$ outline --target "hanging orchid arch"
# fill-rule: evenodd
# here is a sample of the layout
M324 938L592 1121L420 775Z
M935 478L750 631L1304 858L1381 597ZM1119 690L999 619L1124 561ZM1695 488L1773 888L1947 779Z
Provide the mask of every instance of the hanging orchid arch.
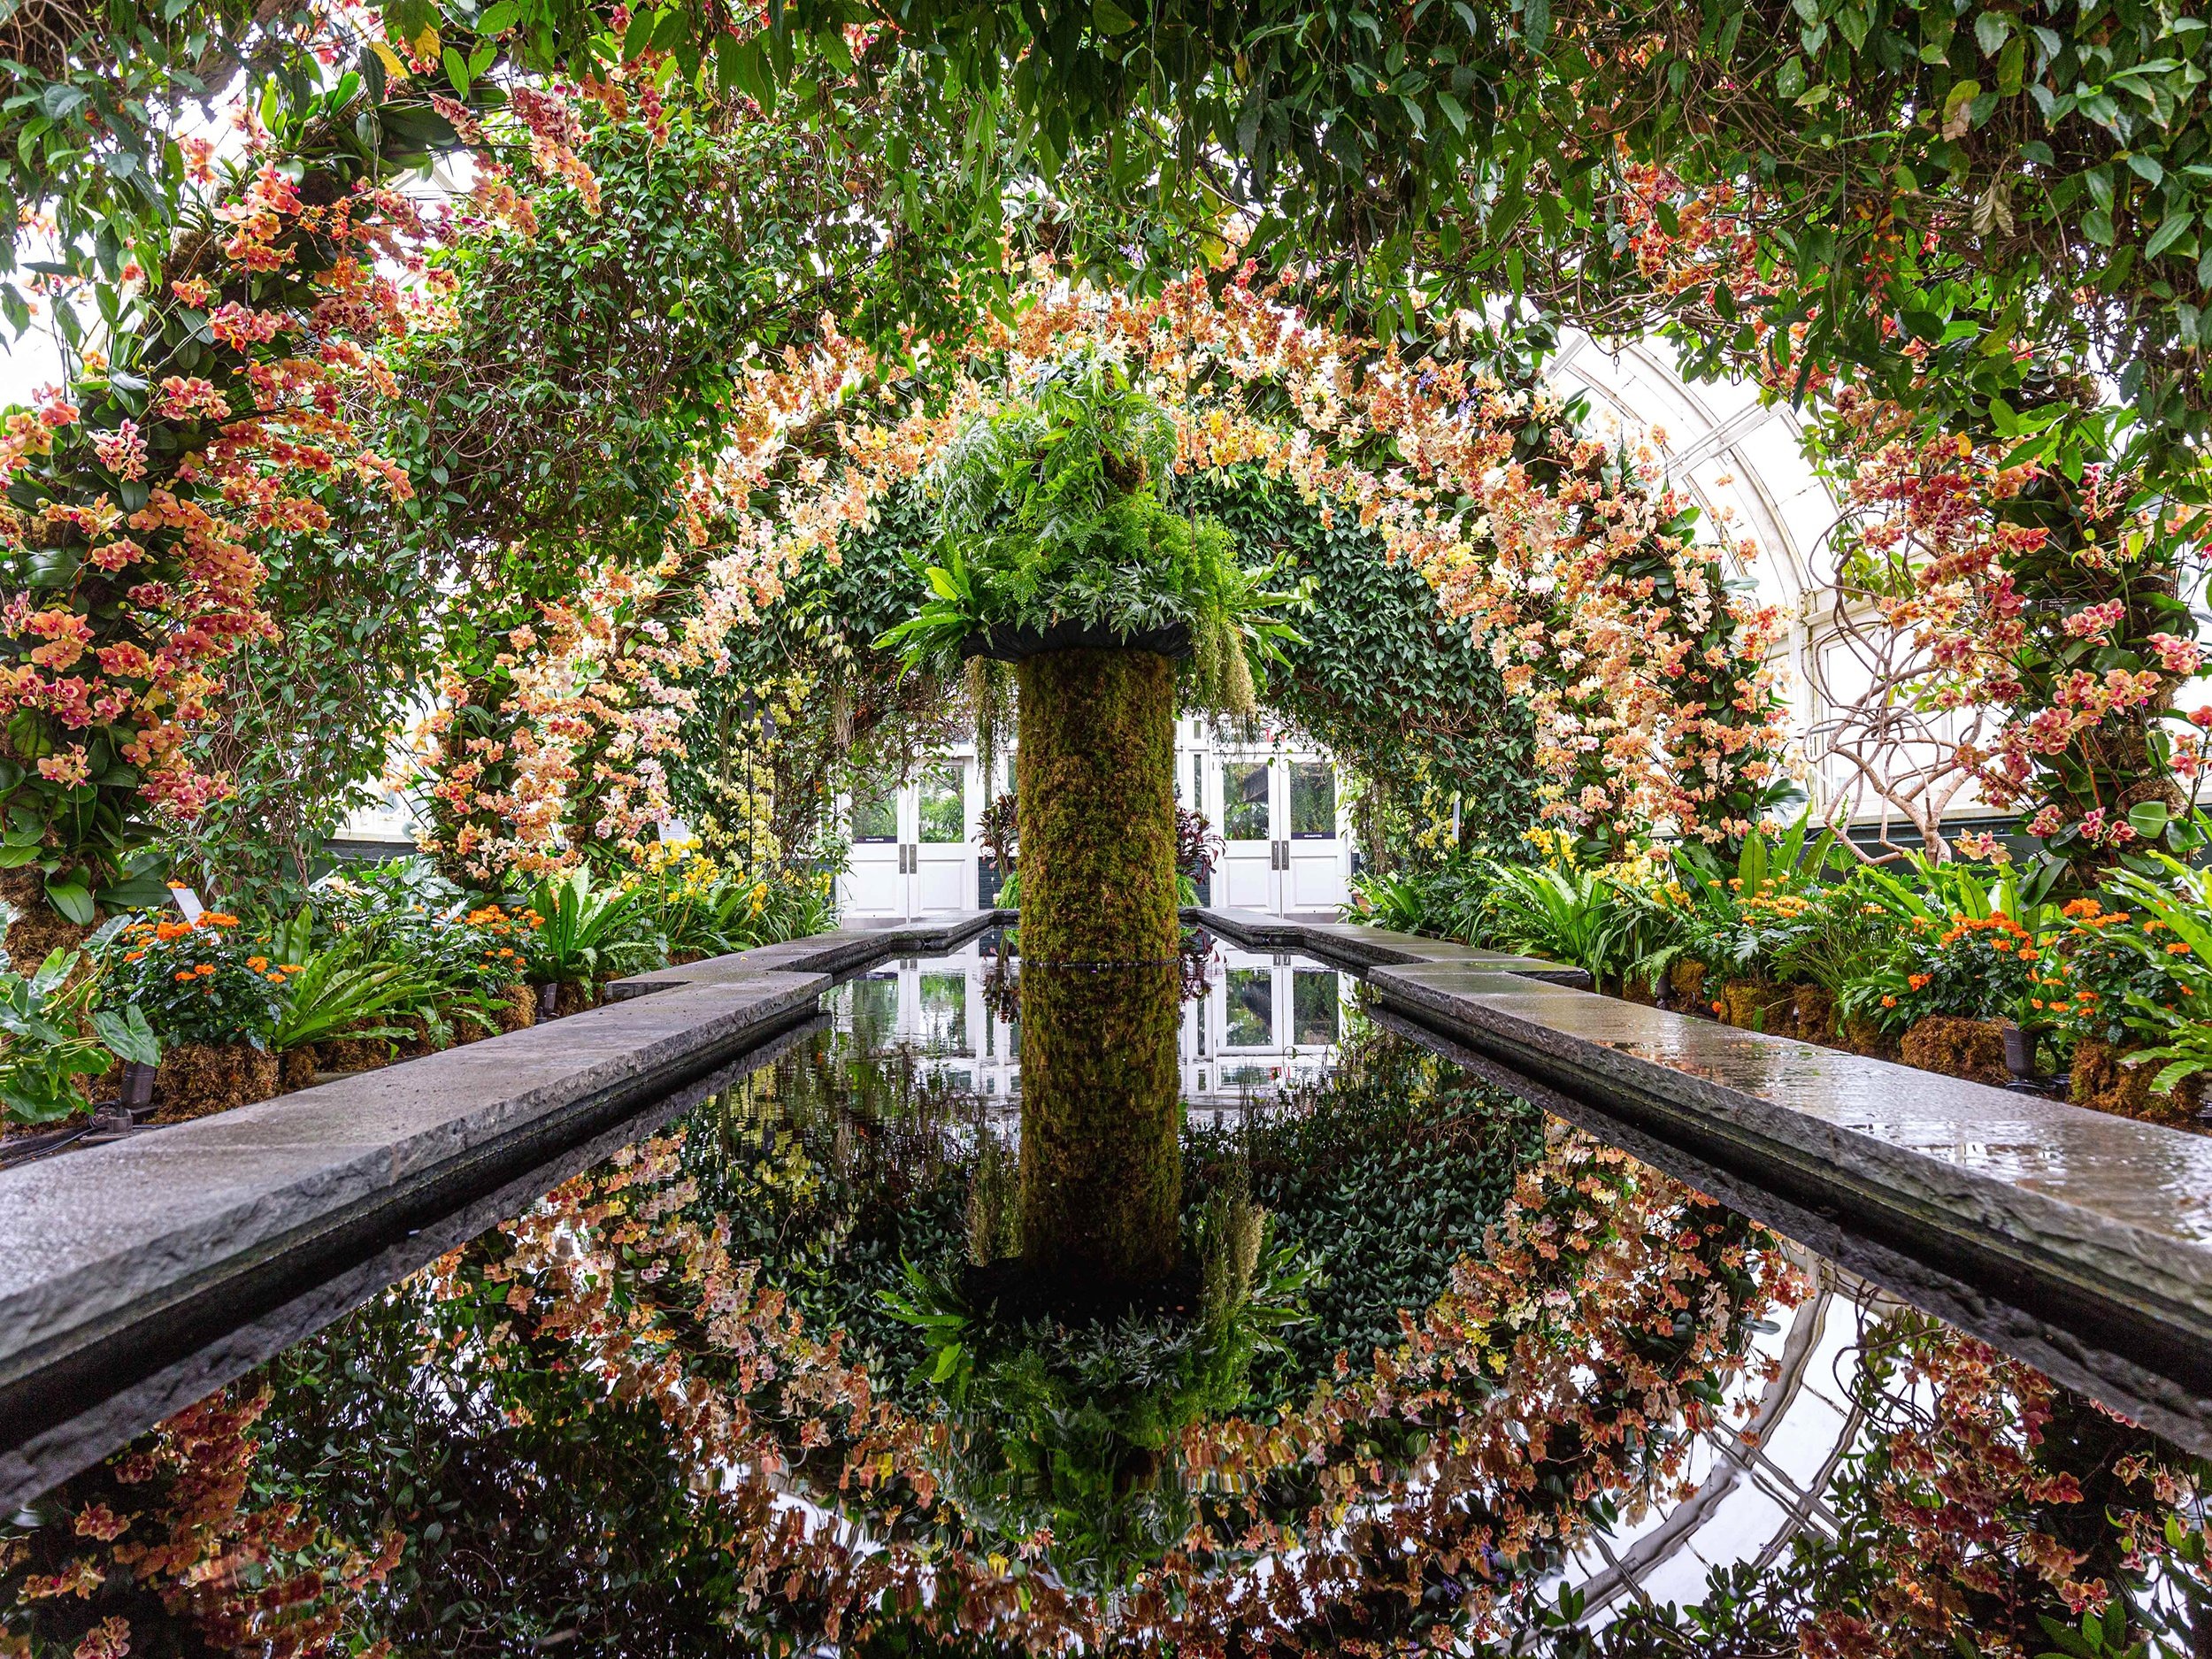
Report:
M753 376L751 438L700 479L690 534L646 575L610 569L572 606L548 608L549 631L517 630L514 667L525 723L502 747L529 757L523 781L496 800L473 793L472 755L449 745L436 757L434 789L466 839L441 847L485 877L572 863L590 840L632 849L672 816L663 770L690 701L686 678L727 671L733 631L755 624L807 560L839 561L845 539L868 530L889 493L926 475L959 433L1073 351L1118 362L1173 414L1179 474L1250 467L1290 481L1328 522L1348 514L1430 583L1445 614L1465 621L1537 714L1544 817L1585 835L1616 841L1661 829L1716 841L1749 830L1786 780L1780 700L1764 660L1779 619L1729 591L1723 560L1753 551L1696 540L1690 506L1656 477L1651 452L1578 432L1571 405L1548 390L1515 388L1462 361L1415 361L1312 323L1244 268L1187 275L1149 300L1079 283L1041 264L1008 316L986 319L967 340L896 372L837 334ZM834 458L801 454L796 436L833 426ZM541 832L557 817L568 829L557 843Z

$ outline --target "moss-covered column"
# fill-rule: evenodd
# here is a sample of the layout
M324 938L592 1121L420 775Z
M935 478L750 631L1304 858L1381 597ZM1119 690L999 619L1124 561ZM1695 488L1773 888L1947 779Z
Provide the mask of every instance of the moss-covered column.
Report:
M1018 781L1021 885L1021 953L1025 962L1140 962L1171 958L1178 943L1173 778L1175 702L1174 667L1168 658L1148 650L1079 649L1040 654L1019 662Z
M1021 1240L1024 1267L1040 1288L1060 1300L1079 1303L1154 1284L1174 1271L1179 1250L1181 1107L1178 1049L1179 973L1172 964L1100 970L1025 962L1022 973Z
M1035 1279L1078 1301L1141 1287L1172 1272L1179 1249L1179 924L1174 864L1174 668L1167 658L1148 651L1084 649L1030 657L1019 664L1018 808L1020 823L1023 1094L1021 1185L1023 1261Z

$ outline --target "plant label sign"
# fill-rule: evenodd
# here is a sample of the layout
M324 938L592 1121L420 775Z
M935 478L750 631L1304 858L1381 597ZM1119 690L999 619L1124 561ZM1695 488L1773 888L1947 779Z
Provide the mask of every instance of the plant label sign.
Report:
M195 890L187 887L177 887L169 888L170 895L187 923L196 923L204 912L204 906Z

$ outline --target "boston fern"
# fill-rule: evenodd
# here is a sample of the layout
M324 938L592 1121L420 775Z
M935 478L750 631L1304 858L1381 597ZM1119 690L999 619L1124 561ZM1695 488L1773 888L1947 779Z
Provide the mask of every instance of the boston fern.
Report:
M930 595L917 614L886 632L878 644L898 650L909 664L951 674L989 630L1041 632L1063 624L1130 641L1178 629L1189 636L1188 689L1199 706L1248 713L1255 696L1249 654L1280 662L1280 643L1298 637L1271 613L1306 596L1264 588L1271 569L1240 565L1233 541L1217 520L1175 509L1160 500L1159 481L1173 476L1177 434L1169 412L1133 386L1120 365L1087 353L1050 365L1038 378L1030 398L978 419L949 450L937 472L941 563L912 560Z

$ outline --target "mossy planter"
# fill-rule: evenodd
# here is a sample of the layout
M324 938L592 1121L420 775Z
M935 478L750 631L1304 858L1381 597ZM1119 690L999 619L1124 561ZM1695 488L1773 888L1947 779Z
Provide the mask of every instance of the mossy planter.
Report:
M608 981L603 979L588 982L561 982L556 987L552 1018L565 1018L597 1007L603 1000L604 986Z
M1732 1027L1778 1035L1793 1034L1793 989L1761 979L1730 980L1722 986L1717 999L1723 1005L1723 1019Z
M1904 1034L1899 1048L1903 1063L1919 1069L1999 1087L2006 1086L2013 1078L2006 1059L2004 1027L1996 1022L1931 1014L1915 1022Z
M1833 1047L1839 1042L1837 1000L1833 993L1822 987L1801 984L1793 988L1792 1015L1795 1033L1801 1040Z
M1175 680L1170 658L1148 650L1080 649L1033 655L1020 660L1018 783L1021 866L1021 949L1025 963L1162 963L1176 956L1179 934L1173 785Z
M1897 1040L1871 1018L1856 1015L1841 1017L1836 1027L1836 1041L1839 1047L1864 1056L1894 1060L1898 1057Z
M537 1021L540 995L535 988L524 983L510 987L497 1017L501 1033L531 1028Z
M1699 1013L1710 1011L1705 987L1709 971L1704 963L1685 958L1675 961L1668 969L1668 983L1678 1007Z
M2091 1109L2170 1125L2195 1125L2202 1097L2203 1078L2185 1079L2176 1090L2161 1093L2151 1087L2160 1066L2155 1063L2133 1067L2124 1063L2130 1051L2091 1037L2078 1040L2069 1075L2070 1102Z
M1044 964L1025 960L1021 975L1022 1108L1020 1163L1021 1262L1026 1277L1044 1294L1074 1306L1127 1294L1164 1279L1175 1271L1179 1253L1181 1099L1178 1047L1180 969L1172 963L1131 968L1097 969Z
M186 1043L176 1046L163 1056L157 1075L156 1091L159 1107L153 1121L161 1124L185 1122L271 1098L280 1093L281 1079L278 1056L245 1043L226 1044Z
M317 1044L319 1069L332 1072L347 1073L379 1069L394 1063L397 1056L393 1041L386 1038L338 1038Z
M322 1069L316 1044L302 1044L282 1051L279 1056L280 1089L287 1094L313 1086L318 1071Z
M0 902L14 913L1 931L7 954L17 971L28 976L54 949L77 949L94 931L94 926L73 923L50 908L44 895L43 874L35 865L0 872Z

